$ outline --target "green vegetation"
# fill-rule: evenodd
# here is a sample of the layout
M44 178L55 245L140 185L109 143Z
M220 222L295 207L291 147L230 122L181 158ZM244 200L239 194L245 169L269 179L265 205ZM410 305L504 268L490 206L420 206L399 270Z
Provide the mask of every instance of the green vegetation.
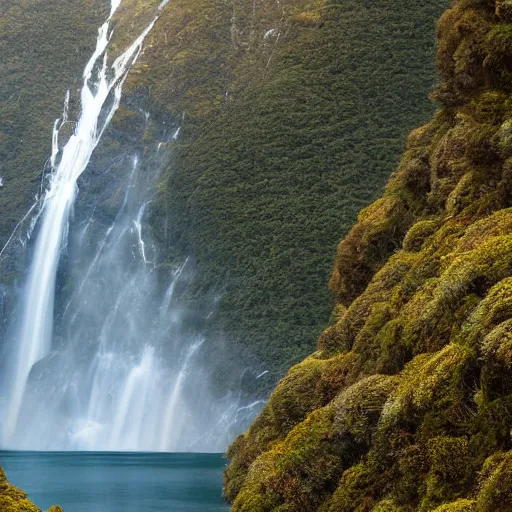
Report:
M66 91L79 85L83 68L94 47L97 29L107 10L103 0L87 0L71 3L66 0L28 0L21 2L3 1L0 13L0 132L0 174L4 179L4 188L0 190L0 249L4 245L15 226L26 213L40 187L41 175L51 151L52 128L54 120L61 115Z
M441 107L428 124L410 133L403 157L382 198L361 212L358 222L340 245L330 286L338 299L331 325L320 337L317 352L302 364L316 363L308 395L293 377L302 366L296 366L278 386L265 409L248 431L237 439L228 452L231 462L225 474L225 495L233 504L233 511L342 512L484 512L512 510L512 382L510 373L512 362L512 228L509 120L512 116L512 89L507 78L511 64L505 55L512 41L511 12L507 2L484 0L459 0L443 15L438 24L438 61L442 82L432 95ZM281 420L284 430L272 429L272 412L283 397L306 408ZM293 470L294 495L272 483L278 468L287 460L297 460ZM316 391L327 376L332 386L327 396L316 396ZM312 469L316 463L327 466L323 481ZM301 489L308 489L308 502L298 502ZM339 379L326 369L335 366ZM286 482L287 473L279 473L279 478Z
M148 39L140 63L129 77L128 88L133 98L148 98L147 108L164 123L172 119L174 128L185 118L179 141L167 143L172 152L171 164L162 177L157 199L152 206L151 223L170 263L192 256L197 273L187 296L196 309L215 309L207 327L209 339L218 344L226 340L235 361L270 370L269 387L287 368L305 356L329 319L330 297L324 285L330 271L337 241L354 221L357 211L375 198L397 162L406 132L432 112L425 98L435 81L433 36L435 21L447 3L443 0L417 4L399 0L372 2L349 0L290 0L258 3L240 0L180 0L169 3ZM401 233L389 237L384 225L376 233L366 233L394 249ZM409 218L398 199L385 207L393 210L404 231Z
M144 51L126 82L123 104L97 153L107 159L127 133L136 133L141 109L150 112L152 121L141 142L150 149L162 140L173 156L161 179L150 214L154 237L159 242L163 273L189 256L196 272L186 298L192 310L211 315L206 329L212 347L225 344L234 365L269 370L268 376L257 383L270 389L290 365L300 361L313 347L313 342L329 320L330 298L325 286L339 237L347 231L360 209L375 199L395 165L408 130L429 116L432 109L424 97L435 81L433 33L435 21L447 0L412 6L404 0L371 3L352 0L285 0L278 2L253 2L246 0L178 0L167 5L145 43ZM9 3L0 15L0 173L6 185L0 191L0 248L28 209L41 183L41 173L50 153L52 121L60 115L66 89L71 88L71 110L76 113L81 71L93 48L97 28L108 12L108 1L87 0L74 7L64 0ZM116 14L113 44L115 51L126 46L155 13L158 0L125 0ZM365 234L393 248L396 242L383 231ZM399 218L403 213L400 200L388 205ZM177 142L170 139L179 124L183 126ZM409 218L405 211L403 230Z

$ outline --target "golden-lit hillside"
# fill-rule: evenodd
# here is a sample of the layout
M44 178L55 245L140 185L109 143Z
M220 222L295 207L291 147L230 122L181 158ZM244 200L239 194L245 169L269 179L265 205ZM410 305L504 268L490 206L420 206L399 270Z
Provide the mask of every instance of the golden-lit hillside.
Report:
M449 512L506 512L512 510L512 342L512 60L512 4L506 1L460 0L439 19L437 60L442 82L432 95L441 108L429 123L410 134L405 153L382 198L361 212L357 223L340 245L330 285L338 300L331 326L320 336L318 351L290 370L274 392L265 410L245 435L238 438L229 451L231 462L225 474L225 492L236 512L286 511L291 512Z

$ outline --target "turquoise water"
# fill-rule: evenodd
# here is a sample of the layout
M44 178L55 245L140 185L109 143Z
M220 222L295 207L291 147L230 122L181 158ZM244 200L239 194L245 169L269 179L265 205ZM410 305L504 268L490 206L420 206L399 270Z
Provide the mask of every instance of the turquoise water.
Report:
M66 512L164 512L224 512L230 509L221 498L222 472L226 462L222 456L217 454L171 454L72 452L0 452L0 465L4 468L10 482L25 490L33 502L44 510L53 504L60 504Z

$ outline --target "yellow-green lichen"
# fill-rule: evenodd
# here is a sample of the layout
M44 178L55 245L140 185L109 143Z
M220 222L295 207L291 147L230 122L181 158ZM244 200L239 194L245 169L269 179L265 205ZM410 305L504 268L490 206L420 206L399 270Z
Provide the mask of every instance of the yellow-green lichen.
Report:
M439 226L438 222L434 220L422 220L413 225L409 230L404 238L403 247L404 251L414 252L419 251L431 235L435 233Z
M433 512L477 512L476 503L474 500L460 499L456 501L448 504L442 505L436 508Z
M333 416L333 408L323 408L312 413L306 420L295 427L282 442L275 444L272 449L262 455L251 465L245 482L233 504L233 512L264 512L268 510L310 511L316 509L325 499L331 487L341 472L342 459L331 436L331 428Z
M487 460L482 473L482 482L480 491L477 498L477 508L478 512L509 512L512 501L512 452L502 454L497 454Z

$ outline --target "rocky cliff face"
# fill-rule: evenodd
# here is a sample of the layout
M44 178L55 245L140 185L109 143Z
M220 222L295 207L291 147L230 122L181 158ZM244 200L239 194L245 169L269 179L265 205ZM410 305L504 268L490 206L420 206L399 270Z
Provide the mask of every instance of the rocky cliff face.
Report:
M318 351L290 370L274 392L266 408L247 433L237 439L228 453L232 461L226 472L225 491L235 511L409 512L450 511L506 512L512 510L512 389L511 385L512 267L512 4L506 1L459 0L439 19L437 61L442 81L431 96L441 106L429 123L409 134L406 150L381 199L361 212L357 223L339 246L330 285L337 298L332 324L319 338Z

